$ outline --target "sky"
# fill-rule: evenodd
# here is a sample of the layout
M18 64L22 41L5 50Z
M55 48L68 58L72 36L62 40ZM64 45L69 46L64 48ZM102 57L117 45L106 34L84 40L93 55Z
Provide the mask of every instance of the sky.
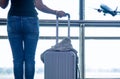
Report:
M120 0L85 0L85 20L119 20L120 15L118 15L114 17L108 14L105 16L104 17L103 13L99 13L95 10L93 9L96 8L100 8L101 3L102 4L105 4L111 8L113 10L117 9L115 8L118 7L118 11L120 11ZM71 17L72 20L76 20L77 19L78 21L79 17L79 0L70 0L72 1L67 0L59 0L55 1L57 0L52 0L52 2L48 0L43 0L44 4L53 9L58 10L62 10L66 12L66 13L70 13ZM53 15L44 13L37 10L38 11L38 15L39 19L55 19L55 16ZM10 3L7 8L5 10L0 8L0 16L1 18L5 18L7 17L7 13L9 9ZM67 2L69 1L69 3Z
M95 10L93 9L95 8L99 9L101 4L104 4L108 6L113 10L117 9L115 8L118 7L118 11L120 11L120 0L85 0L86 3L85 8L85 19L88 20L119 20L120 16L120 15L118 15L114 17L108 14L105 16L104 17L103 13L99 13Z

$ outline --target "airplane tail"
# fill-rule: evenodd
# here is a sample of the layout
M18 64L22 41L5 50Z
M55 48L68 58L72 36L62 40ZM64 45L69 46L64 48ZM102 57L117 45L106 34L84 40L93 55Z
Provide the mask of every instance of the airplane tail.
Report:
M117 11L118 7L118 5L115 10L113 11Z
M114 11L114 13L117 13L115 14L120 13L120 11L118 11L118 5Z

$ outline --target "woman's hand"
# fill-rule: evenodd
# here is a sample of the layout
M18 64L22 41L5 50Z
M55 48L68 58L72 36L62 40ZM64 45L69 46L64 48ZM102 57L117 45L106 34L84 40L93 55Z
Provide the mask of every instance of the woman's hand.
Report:
M66 13L63 11L56 11L56 15L61 18L62 17L66 16Z
M0 7L4 9L7 7L9 0L0 0Z

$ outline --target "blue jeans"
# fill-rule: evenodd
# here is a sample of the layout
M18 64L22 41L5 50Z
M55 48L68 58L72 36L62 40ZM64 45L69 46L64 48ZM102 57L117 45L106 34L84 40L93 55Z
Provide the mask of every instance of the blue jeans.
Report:
M39 34L39 22L37 17L29 17L13 16L9 16L8 19L7 32L8 30L8 37L12 51L13 59L14 71L14 75L15 79L23 79L23 76L25 70L25 79L34 79L35 67L35 53L37 45Z

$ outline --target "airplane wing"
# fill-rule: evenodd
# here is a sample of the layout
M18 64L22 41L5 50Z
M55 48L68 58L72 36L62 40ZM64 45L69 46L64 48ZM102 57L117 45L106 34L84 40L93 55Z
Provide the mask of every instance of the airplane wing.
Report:
M95 8L93 9L99 11L97 12L102 12L104 10Z

